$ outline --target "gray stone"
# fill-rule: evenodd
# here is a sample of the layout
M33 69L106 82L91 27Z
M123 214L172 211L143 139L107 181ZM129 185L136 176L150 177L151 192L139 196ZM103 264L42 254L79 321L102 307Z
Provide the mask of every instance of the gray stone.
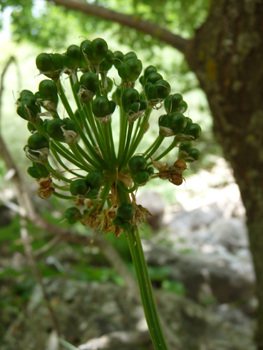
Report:
M63 338L70 343L83 349L93 349L91 345L97 344L96 349L103 349L102 344L106 344L104 349L125 350L133 350L136 346L136 350L153 350L150 339L144 329L140 330L138 326L142 321L142 311L138 312L141 308L137 301L129 296L125 288L109 283L89 283L63 279L45 280L45 285L58 318ZM186 349L197 350L203 349L208 350L255 350L252 340L253 324L249 322L245 329L226 321L214 313L210 312L194 302L184 297L171 293L158 291L156 295L158 306L166 322L170 327L171 331L178 336L183 345L178 350ZM29 306L24 317L20 317L8 331L2 343L1 350L9 350L13 349L20 350L47 350L47 346L53 344L55 348L50 350L56 350L57 344L54 334L52 324L46 307L41 297L39 287L35 287L34 296L39 295L38 301L34 300L34 308ZM69 289L75 292L72 300L65 299L65 292ZM91 300L85 304L84 300L87 294Z
M240 248L248 248L247 230L246 226L240 219L236 218L221 218L213 223L209 229L209 234L216 239L218 243L224 246L231 251L234 251Z

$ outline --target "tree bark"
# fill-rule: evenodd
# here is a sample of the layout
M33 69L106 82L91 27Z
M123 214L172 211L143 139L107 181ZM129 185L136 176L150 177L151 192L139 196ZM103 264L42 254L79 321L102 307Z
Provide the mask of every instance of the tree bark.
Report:
M262 174L263 168L263 36L263 0L256 1L236 0L212 0L210 12L206 21L196 33L195 37L189 46L186 54L186 58L190 67L196 74L202 88L206 94L214 118L214 132L223 149L225 157L231 164L243 201L246 211L250 245L257 282L256 291L259 303L258 312L258 322L255 338L258 350L263 350L263 178Z

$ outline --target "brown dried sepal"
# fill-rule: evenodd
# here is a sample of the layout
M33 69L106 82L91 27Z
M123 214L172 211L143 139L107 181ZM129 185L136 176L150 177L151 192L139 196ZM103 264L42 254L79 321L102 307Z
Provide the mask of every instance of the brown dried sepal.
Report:
M186 161L182 159L178 159L173 165L169 167L166 165L161 166L161 164L159 164L159 178L163 179L164 180L168 179L170 182L177 186L180 186L183 182L184 179L182 175L183 171L187 169ZM156 162L155 161L154 165L157 169Z
M148 210L141 205L137 205L137 203L135 202L133 202L134 212L135 210L134 216L130 222L134 227L134 225L141 226L142 223L147 222L149 216L153 216L152 215Z
M178 159L171 168L174 168L176 173L178 174L182 174L184 170L188 169L187 168L187 167L186 163L184 159Z
M130 174L129 173L125 174L120 174L122 173L118 174L118 180L122 182L126 188L132 188L133 186L133 179L132 179Z
M37 181L39 184L39 188L37 192L38 196L42 199L46 199L50 197L53 193L55 190L53 186L52 180L50 177L46 177L38 180Z
M92 212L94 213L89 214L84 218L80 221L85 225L95 229L98 228L101 223L100 219L96 212Z

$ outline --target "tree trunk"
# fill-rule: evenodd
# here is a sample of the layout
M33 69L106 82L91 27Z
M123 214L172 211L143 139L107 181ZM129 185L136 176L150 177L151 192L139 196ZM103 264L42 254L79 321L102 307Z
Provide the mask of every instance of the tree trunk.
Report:
M196 32L196 36L188 47L186 58L190 67L196 74L202 88L206 94L214 119L214 133L223 149L225 157L231 164L246 210L250 245L257 282L256 291L259 303L258 310L258 324L255 337L258 350L263 350L263 175L263 47L263 0L212 0L210 12L206 21Z

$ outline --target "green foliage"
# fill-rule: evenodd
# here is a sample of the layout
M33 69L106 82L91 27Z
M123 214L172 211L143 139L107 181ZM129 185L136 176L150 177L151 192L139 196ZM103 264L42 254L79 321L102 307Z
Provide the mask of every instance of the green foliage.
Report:
M173 292L179 295L185 295L185 289L183 284L179 281L170 281L166 279L167 280L162 281L162 288L166 291Z
M151 56L155 45L159 42L148 35L141 34L132 29L117 25L110 22L82 14L76 11L70 11L62 7L55 6L47 2L41 2L29 0L7 0L0 5L3 12L7 7L11 7L12 11L12 20L13 36L16 41L29 40L42 47L55 47L58 49L65 45L65 40L73 31L83 33L88 36L95 32L107 30L111 28L115 33L120 43L132 45L133 49L148 49ZM194 34L194 30L199 27L204 20L207 14L209 6L209 0L153 0L132 0L128 1L120 0L105 0L102 5L118 12L121 8L125 14L130 14L139 18L153 22L165 27L174 32L181 32L186 36L190 37Z

